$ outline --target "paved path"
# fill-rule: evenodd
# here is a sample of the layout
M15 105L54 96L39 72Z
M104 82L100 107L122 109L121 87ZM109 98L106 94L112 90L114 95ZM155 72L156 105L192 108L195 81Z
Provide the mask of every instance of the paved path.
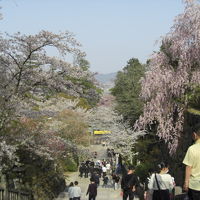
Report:
M98 188L98 194L96 200L120 200L122 199L120 196L120 189L116 190L115 190L112 188L102 188L102 179L100 185ZM80 188L81 186L82 193L81 200L87 200L88 198L88 196L86 196L87 189L89 184L89 178L81 178L79 177L77 172L73 172L75 173L69 173L68 176L69 176L66 180L67 183L73 182L77 180L79 183ZM98 158L96 159L105 159L106 157L106 147L103 147L99 145L94 145L92 146L91 147L91 152L96 151L97 151L98 155ZM68 193L66 192L62 192L56 200L68 200Z

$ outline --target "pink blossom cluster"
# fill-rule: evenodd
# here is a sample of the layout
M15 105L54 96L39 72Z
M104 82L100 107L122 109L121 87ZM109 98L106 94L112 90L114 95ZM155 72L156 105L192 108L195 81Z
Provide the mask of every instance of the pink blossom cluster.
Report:
M168 144L172 155L176 150L180 136L183 131L184 117L184 113L188 106L187 92L200 85L200 17L200 4L196 1L186 1L186 5L184 13L177 16L169 33L162 39L162 43L160 51L154 54L151 59L148 72L147 71L143 80L141 80L142 84L142 90L141 95L146 102L144 109L144 113L136 123L135 128L145 128L146 125L157 124L157 133L160 138L165 140Z

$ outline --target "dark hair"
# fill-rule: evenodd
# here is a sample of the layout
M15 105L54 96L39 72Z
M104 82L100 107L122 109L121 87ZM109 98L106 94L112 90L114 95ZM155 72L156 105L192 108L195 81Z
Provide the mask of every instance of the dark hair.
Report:
M133 165L129 165L131 166L128 166L128 170L135 170L135 167Z
M74 184L77 185L78 185L78 181L75 181Z
M154 172L152 168L151 167L148 171L149 174L152 174Z
M194 131L199 137L200 135L200 123L199 123L195 125L192 129L193 133Z
M75 186L74 185L74 183L72 181L69 185L69 187Z
M95 182L94 178L90 178L91 183L92 182Z
M164 168L168 168L169 167L168 163L164 162L162 162L157 165L159 170L162 170Z

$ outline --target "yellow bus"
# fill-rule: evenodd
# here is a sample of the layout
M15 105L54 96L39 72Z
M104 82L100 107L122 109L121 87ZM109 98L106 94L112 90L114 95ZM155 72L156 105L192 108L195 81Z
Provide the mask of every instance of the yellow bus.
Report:
M93 134L96 135L101 135L110 134L112 132L110 131L93 131Z

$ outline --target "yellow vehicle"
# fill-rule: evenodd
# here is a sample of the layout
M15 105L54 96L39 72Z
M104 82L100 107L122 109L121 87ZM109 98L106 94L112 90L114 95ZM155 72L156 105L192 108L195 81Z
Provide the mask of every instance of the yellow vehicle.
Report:
M93 134L96 135L101 135L110 134L112 132L110 131L94 131Z

